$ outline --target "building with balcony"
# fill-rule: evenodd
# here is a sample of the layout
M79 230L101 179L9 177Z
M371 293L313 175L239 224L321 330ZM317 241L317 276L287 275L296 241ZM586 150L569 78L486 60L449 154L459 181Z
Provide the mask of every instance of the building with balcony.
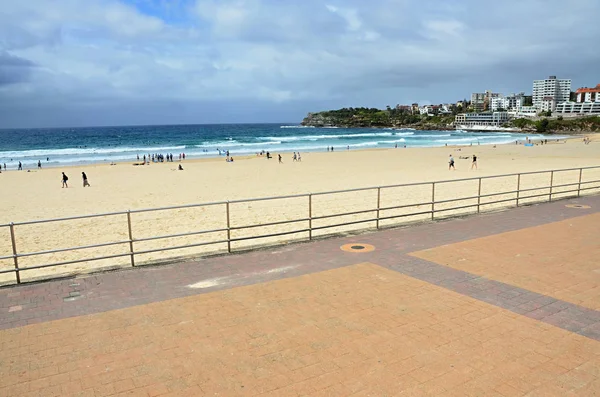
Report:
M510 117L508 112L486 112L484 113L463 113L455 116L455 124L457 127L463 128L490 127L499 127L508 122Z
M557 79L556 76L549 76L549 78L544 80L534 80L533 85L533 91L532 98L533 106L540 110L546 110L554 111L556 104L566 102L568 102L570 98L571 86L571 79Z
M600 116L600 101L593 102L564 102L557 105L555 112L556 114L565 115L576 115L574 114L583 115L596 115Z

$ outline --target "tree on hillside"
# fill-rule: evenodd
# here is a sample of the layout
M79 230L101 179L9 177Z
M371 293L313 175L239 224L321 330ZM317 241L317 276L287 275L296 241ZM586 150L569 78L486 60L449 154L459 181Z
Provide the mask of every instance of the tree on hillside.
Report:
M536 128L537 132L546 132L548 129L549 122L548 119L545 118L541 120L536 122Z

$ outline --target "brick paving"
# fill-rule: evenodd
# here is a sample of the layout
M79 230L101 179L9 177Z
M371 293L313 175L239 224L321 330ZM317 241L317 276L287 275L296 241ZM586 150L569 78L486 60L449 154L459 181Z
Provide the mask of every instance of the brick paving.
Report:
M520 287L595 310L600 310L600 237L597 233L600 229L600 212L546 225L528 228L429 249L411 254L420 258L484 277Z
M0 289L0 395L146 396L169 395L350 395L365 396L426 395L539 396L600 395L600 314L594 305L600 274L586 264L597 263L597 243L585 241L586 236L599 234L600 197L595 196L351 237L345 237L166 266L134 269ZM530 259L520 261L527 273L518 273L509 258L515 251L500 251L485 258L485 247L524 241L524 235L534 239ZM544 234L563 233L565 219L581 233L567 233L572 245L538 247ZM342 245L355 243L375 245L373 252L355 253L340 251ZM573 260L574 266L564 268L555 264ZM582 204L591 208L566 208L565 204ZM465 253L472 268L463 268ZM454 253L450 261L439 258Z

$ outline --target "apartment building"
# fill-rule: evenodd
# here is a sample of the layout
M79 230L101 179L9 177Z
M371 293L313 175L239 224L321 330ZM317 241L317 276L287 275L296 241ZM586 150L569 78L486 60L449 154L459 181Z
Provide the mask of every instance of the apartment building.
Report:
M524 105L525 94L526 93L522 92L517 94L512 93L505 97L500 94L490 99L490 103L489 110L493 112L494 111L512 111L516 110L520 108Z
M571 79L557 79L556 76L549 76L549 78L544 80L534 80L533 85L533 91L532 98L533 106L540 110L549 111L547 110L554 111L557 104L569 101L571 89Z
M587 102L600 102L600 84L596 84L598 85L594 88L589 88L585 87L577 89L576 94L576 103Z
M471 105L475 112L480 112L490 110L490 107L492 99L502 97L502 95L498 93L494 93L488 90L482 93L472 93L471 98Z

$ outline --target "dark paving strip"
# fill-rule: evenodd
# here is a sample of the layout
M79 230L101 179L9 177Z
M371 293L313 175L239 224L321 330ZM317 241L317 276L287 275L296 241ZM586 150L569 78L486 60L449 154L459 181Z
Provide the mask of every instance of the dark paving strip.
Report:
M403 274L447 289L528 317L600 341L600 312L528 290L434 263L419 258L409 257L403 257L404 261L391 261L387 258L374 262L380 265Z
M573 200L566 200L506 211L388 230L351 237L334 238L305 244L297 244L241 254L204 259L199 261L154 267L144 267L26 285L0 288L0 330L30 324L130 307L170 299L328 270L363 262L369 262L396 268L405 274L444 286L451 285L459 292L501 306L507 302L536 305L525 299L531 292L487 280L449 269L410 257L407 253L448 244L544 224L593 213L600 211L600 196L592 196ZM598 326L596 312L572 305L550 313L558 305L565 302L553 302L531 309L531 316L541 316L549 323L561 323L567 329L578 329L587 335L598 334ZM377 248L372 252L342 252L339 247L345 244L372 244ZM206 279L217 280L216 286L193 290L187 286ZM566 204L589 204L590 209L565 209Z

